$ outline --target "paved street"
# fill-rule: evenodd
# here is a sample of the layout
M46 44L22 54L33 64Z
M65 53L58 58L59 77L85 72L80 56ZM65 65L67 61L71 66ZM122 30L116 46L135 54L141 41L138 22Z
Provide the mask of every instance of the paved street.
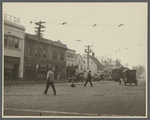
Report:
M70 87L71 83L56 83L55 86L57 91L57 95L55 97L53 94L52 88L50 87L46 96L43 93L45 89L45 84L25 84L9 85L5 85L4 89L4 116L146 116L146 81L140 80L137 87L134 84L126 86L119 85L119 82L107 81L93 82L93 86L92 88L88 82L87 87L83 87L84 83L80 82L81 83L75 83L76 87Z

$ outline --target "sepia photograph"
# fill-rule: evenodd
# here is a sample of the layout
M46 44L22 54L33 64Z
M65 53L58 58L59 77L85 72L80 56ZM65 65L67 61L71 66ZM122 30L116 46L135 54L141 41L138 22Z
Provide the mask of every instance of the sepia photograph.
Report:
M148 69L148 2L87 2L83 3L73 2L3 2L2 5L2 117L5 118L148 118L148 79L147 77Z

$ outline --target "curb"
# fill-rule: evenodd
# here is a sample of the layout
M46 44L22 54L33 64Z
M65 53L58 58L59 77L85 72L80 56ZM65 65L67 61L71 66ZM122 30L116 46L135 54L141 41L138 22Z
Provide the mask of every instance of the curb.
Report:
M19 81L21 82L17 81L19 82L5 82L4 85L11 85L18 84L16 85L21 84L46 84L46 81L38 82L34 82L33 80L32 82L28 81L30 82L26 81L27 82ZM71 83L69 82L54 82L57 83Z

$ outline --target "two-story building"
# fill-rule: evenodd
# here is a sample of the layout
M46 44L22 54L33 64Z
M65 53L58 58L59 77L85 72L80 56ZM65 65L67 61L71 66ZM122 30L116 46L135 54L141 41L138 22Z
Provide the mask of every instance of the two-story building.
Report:
M66 79L70 79L68 78L73 77L71 76L75 74L74 71L76 71L77 65L76 67L74 62L75 60L75 52L77 51L69 49L67 50L66 51Z
M24 72L24 76L26 80L34 80L34 79L36 75L36 69L37 67L39 72L38 75L41 80L45 80L46 75L47 71L47 67L48 65L55 66L55 72L54 70L55 75L55 79L57 79L58 74L60 77L61 78L65 79L66 65L66 60L65 56L67 48L66 45L63 44L59 41L54 41L47 39L41 37L40 39L40 43L39 41L38 43L39 39L37 35L33 35L26 33L25 36L25 42L24 63L24 67L25 65ZM37 66L38 63L38 68Z
M3 55L4 61L4 81L9 80L21 80L23 79L23 75L24 53L24 43L25 27L19 24L8 20L4 20L4 39L3 37L4 45L4 51ZM8 17L6 14L6 18Z

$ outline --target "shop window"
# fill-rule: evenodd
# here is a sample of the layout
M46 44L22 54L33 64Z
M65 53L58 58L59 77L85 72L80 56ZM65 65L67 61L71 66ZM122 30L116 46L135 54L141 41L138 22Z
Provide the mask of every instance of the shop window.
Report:
M39 57L41 57L41 47L39 47Z
M16 37L10 36L6 36L5 34L4 39L4 46L7 46L15 48L19 48L19 39Z
M60 56L60 60L64 60L64 55L63 52Z
M17 38L16 37L14 42L15 44L15 48L18 48L19 46L19 39Z
M31 56L31 47L28 47L28 55Z
M44 58L46 58L46 50L44 50L43 55Z
M55 50L53 53L53 59L57 59L57 52Z
M67 57L71 57L69 52L68 54L67 52Z
M74 58L74 54L72 54L72 58Z
M35 48L35 57L37 57L37 48Z
M4 46L7 46L7 36L4 36Z
M8 36L8 46L10 47L14 47L14 40L12 36Z

